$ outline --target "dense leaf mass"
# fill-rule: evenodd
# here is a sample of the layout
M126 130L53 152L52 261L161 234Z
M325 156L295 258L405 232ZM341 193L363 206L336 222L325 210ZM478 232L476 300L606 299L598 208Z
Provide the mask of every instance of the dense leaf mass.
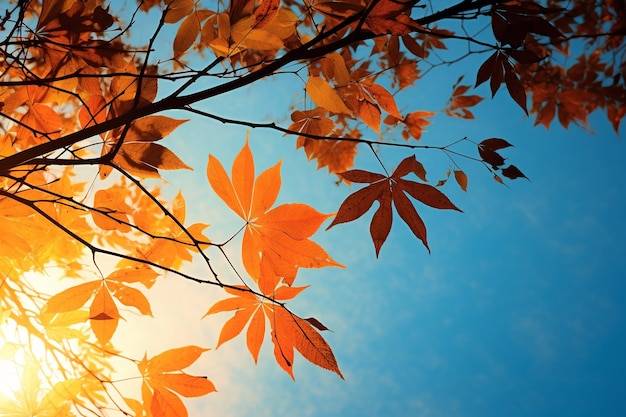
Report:
M153 316L150 288L166 275L193 281L226 297L209 307L200 326L224 311L229 314L215 343L218 347L245 332L247 349L257 363L264 342L271 340L275 362L293 378L295 354L343 378L337 360L322 333L327 329L316 317L302 318L286 305L307 287L295 285L300 268L342 267L312 237L330 217L328 228L355 221L375 207L369 227L376 257L391 232L393 219L399 217L430 252L422 209L459 210L442 188L452 174L460 189L468 191L467 164L481 164L498 183L526 177L522 170L504 159L512 144L502 138L465 138L429 142L427 127L446 117L474 119L485 100L501 91L538 125L588 126L588 115L602 111L617 134L626 113L625 9L622 0L465 0L440 2L381 0L310 1L294 0L148 0L124 3L99 0L30 0L5 2L0 19L0 329L12 328L17 340L0 340L0 360L15 358L21 365L23 394L0 398L0 415L109 415L111 409L133 416L188 416L183 398L214 393L213 376L195 376L184 372L209 350L201 346L175 347L153 356L133 358L116 348L116 333L134 314ZM235 158L229 175L220 161L221 150L206 141L208 183L202 192L214 192L241 224L228 238L216 242L205 224L186 220L187 204L182 191L171 197L161 187L177 180L168 172L192 168L177 154L178 128L199 118L272 131L279 142L284 135L342 187L360 187L347 195L334 214L324 214L304 203L277 203L282 178L280 162L257 174L248 140ZM291 82L281 96L295 98L279 121L234 120L203 110L196 104L221 100L224 95L278 74ZM451 65L460 65L467 74L444 85L443 102L413 100L413 89L431 74ZM422 162L432 152L445 154L450 162L445 178L431 185ZM408 153L391 172L378 153L389 146L403 149ZM47 274L52 267L61 268L67 281L48 280L44 288L33 284L28 273ZM360 151L381 164L376 172L354 167ZM47 359L39 363L33 358L34 345L44 347ZM193 262L206 270L194 275L182 267ZM229 268L218 271L212 259L218 258ZM113 367L112 362L126 361L131 367Z

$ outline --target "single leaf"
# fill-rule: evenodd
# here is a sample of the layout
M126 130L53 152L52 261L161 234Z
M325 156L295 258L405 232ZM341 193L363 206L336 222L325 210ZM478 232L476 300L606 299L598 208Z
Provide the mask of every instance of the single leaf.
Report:
M280 4L280 0L262 0L258 8L254 12L254 22L253 27L258 29L263 28L267 26L277 17L279 9Z
M525 89L523 85L517 75L511 71L505 71L505 82L510 95L514 100L525 112L528 116L527 99Z
M415 182L409 180L401 179L397 181L397 186L401 189L405 191L414 198L431 207L439 209L450 209L460 211L462 211L457 207L440 191L436 188L430 185Z
M254 164L252 154L248 144L248 140L246 140L244 146L234 159L232 167L232 181L235 193L237 196L246 219L250 218L251 203L253 196L254 178L255 180Z
M368 85L363 85L368 92L386 112L398 119L402 119L398 109L394 98L392 94L383 87L377 84L372 84Z
M486 81L492 76L497 60L496 61L498 51L496 51L485 60L478 70L476 79L475 88L481 84Z
M228 341L232 339L241 333L253 314L255 313L255 308L244 308L236 311L234 315L224 324L219 337L217 348ZM259 306L257 303L256 310Z
M142 292L134 288L122 284L118 284L111 282L107 284L113 291L113 296L126 306L134 307L143 315L152 316L152 313L149 301Z
M252 356L255 363L258 363L258 356L264 339L265 331L265 316L263 312L263 307L256 310L251 318L247 333L246 341L248 349Z
M275 346L275 356L278 363L293 377L293 373L291 369L293 365L293 348L295 347L302 356L314 364L334 372L343 379L342 375L330 346L309 322L294 315L281 306L276 306L274 310L275 315L272 324L272 333Z
M194 43L201 31L200 22L195 13L193 13L186 17L181 24L178 29L173 42L173 55L175 59L183 55Z
M337 92L323 79L319 77L310 76L305 87L306 91L317 106L325 108L335 113L350 114L352 113L347 107Z
M209 349L191 345L192 346L188 346L171 349L153 357L147 363L151 373L161 373L181 370L191 365L205 352L209 350Z
M393 202L399 215L408 226L416 237L421 240L430 253L430 249L427 242L427 234L425 224L415 209L408 197L402 192L395 192L393 195Z
M90 325L100 344L105 346L110 341L117 328L120 316L118 309L106 286L102 285L96 293L91 305L89 313Z
M199 397L216 391L214 384L205 377L177 373L169 374L161 374L150 377L150 384L154 386L155 385L169 389L185 397Z
M341 177L346 180L351 182L364 183L371 183L382 180L386 178L384 175L378 173L374 173L367 171L356 169L337 174Z
M347 197L341 205L335 217L326 230L327 230L338 224L354 221L366 213L371 207L375 201L379 198L383 191L384 187L389 186L384 182L380 182L363 188L353 193Z
M378 105L367 100L359 100L358 109L358 115L361 120L369 127L376 132L380 134L381 111Z
M457 183L463 191L467 191L468 180L467 176L463 171L459 170L454 170L454 176Z
M503 169L502 170L502 174L506 177L510 179L514 179L522 177L528 179L516 166L512 165L511 165Z
M207 178L212 188L215 192L229 208L241 217L242 219L247 220L246 216L236 194L232 183L225 170L219 160L210 154L209 157L207 167Z
M392 193L388 186L382 187L382 191L378 198L380 204L379 207L373 216L370 225L370 233L375 247L376 257L378 257L381 248L390 233L393 218L391 205L392 201Z
M167 136L180 125L188 121L188 119L180 120L158 115L148 116L137 120L132 123L125 138L125 142L132 142L137 141L141 142L148 141L157 141Z
M172 24L177 22L189 15L193 10L195 6L194 0L170 0L165 2L167 4L166 13L164 17L164 22Z
M420 162L416 160L415 155L411 155L403 160L393 172L391 177L397 179L403 177L408 174L412 172L417 176L424 181L427 181L425 168L423 166Z
M513 146L513 145L506 141L506 140L499 138L490 138L484 140L480 142L479 147L481 147L485 149L496 150L502 149Z
M152 414L152 417L188 417L188 412L181 399L176 395L167 389L161 388L154 388L152 399L150 406L150 410Z
M94 294L101 284L99 281L92 281L71 287L55 295L48 300L44 308L47 313L58 313L74 311L82 307Z
M323 325L320 321L313 317L309 317L309 318L304 319L316 328L321 331L330 331L327 327Z

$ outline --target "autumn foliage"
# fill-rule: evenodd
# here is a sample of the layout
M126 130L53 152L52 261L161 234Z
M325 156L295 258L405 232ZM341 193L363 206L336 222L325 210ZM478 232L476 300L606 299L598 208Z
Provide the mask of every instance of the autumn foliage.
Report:
M0 415L109 415L111 410L134 416L187 416L184 398L204 396L219 388L219 379L186 372L210 347L178 346L150 356L130 357L115 348L115 334L133 314L153 316L149 288L166 276L198 282L207 291L223 293L223 299L207 307L199 327L218 316L225 321L213 349L242 336L255 363L264 343L271 343L276 363L293 378L296 354L344 378L323 333L329 329L317 319L289 309L289 303L307 287L296 281L301 268L344 267L312 238L320 228L340 227L373 212L369 225L375 256L379 256L395 220L401 220L429 252L427 229L420 213L433 209L461 211L445 194L444 186L451 177L464 192L468 189L467 163L482 166L500 184L527 176L503 156L513 144L500 137L444 138L448 145L428 141L427 127L439 116L468 119L495 94L507 95L523 115L548 129L554 122L588 128L588 115L601 110L617 134L626 112L625 7L619 0L467 0L452 2L377 0L237 0L225 1L161 0L118 2L70 0L31 0L3 4L0 25L0 360L20 364L23 396L0 395ZM186 187L171 197L161 189L166 182L177 184L170 171L193 169L175 152L181 126L199 118L270 131L314 162L309 169L322 168L331 173L331 180L348 191L334 213L321 213L304 202L277 204L282 178L281 163L258 170L247 138L227 173L220 149L206 143L206 193L213 192L239 220L242 227L225 241L214 241L208 223L187 222ZM292 77L292 91L279 92L286 97L299 95L285 110L285 119L269 122L231 119L199 105L277 75ZM458 63L466 73L445 85L449 99L442 109L411 98L411 91L431 74ZM423 163L428 153L446 154L451 164L438 173L439 182L429 183ZM41 289L28 276L60 269L66 279ZM378 156L380 150L391 146L406 150L406 156L391 169ZM116 362L123 361L136 386L127 393L119 383ZM358 168L357 153L370 153L381 165L376 172ZM207 272L201 275L187 273L184 265L199 261ZM230 268L217 270L214 258L224 261ZM35 356L36 345L46 360Z

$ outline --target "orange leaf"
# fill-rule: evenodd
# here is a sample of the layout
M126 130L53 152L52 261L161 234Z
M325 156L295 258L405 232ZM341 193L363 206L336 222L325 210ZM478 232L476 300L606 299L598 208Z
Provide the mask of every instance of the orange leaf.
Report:
M358 116L364 121L366 125L376 132L380 134L380 129L381 113L380 108L375 104L367 100L359 100L358 112Z
M254 177L255 177L253 157L248 144L247 139L244 146L233 161L232 170L232 175L233 187L242 208L242 211L245 219L250 219L250 215L251 203L253 195ZM263 184L267 186L272 184Z
M125 143L137 141L142 142L159 140L167 136L180 125L188 121L188 119L180 120L158 115L153 116L148 116L137 120L132 123L128 132L125 138Z
M392 94L383 87L374 83L369 85L363 85L368 92L386 112L398 119L402 119L398 109L394 98Z
M101 345L106 345L114 334L118 324L120 316L116 305L107 288L103 285L97 291L90 307L90 324L93 331Z
M267 212L254 223L258 226L275 230L284 233L294 240L300 240L308 238L317 231L323 221L332 216L320 213L311 207L304 204L294 203L281 205Z
M248 349L256 364L258 361L258 356L264 339L265 331L265 317L262 307L255 311L250 321L246 340Z
M263 28L271 23L278 14L280 4L280 0L262 0L260 5L254 12L254 23L253 27L257 29Z
M97 226L105 230L117 230L124 233L130 231L129 220L127 213L131 211L130 206L124 202L124 196L120 195L114 188L96 191L94 198L94 208L104 212L91 211L93 220Z
M114 271L106 277L106 281L113 281L130 283L139 282L148 288L150 288L154 283L158 274L148 266L143 264L142 265L120 269Z
M141 291L131 287L113 282L108 282L108 287L113 291L113 296L119 300L122 303L127 306L135 307L141 314L145 315L152 316L152 313L149 301Z
M154 388L150 409L153 417L188 417L188 412L181 399L176 395L167 389L158 388Z
M233 181L231 182L220 162L210 155L207 170L207 176L212 187L224 202L244 220L248 222L245 228L242 245L242 255L244 267L255 280L259 279L261 259L264 255L269 257L270 263L281 271L276 274L283 276L288 280L294 280L297 269L301 267L309 267L338 266L320 246L308 240L327 216L303 204L289 204L280 206L270 211L265 211L275 202L280 186L279 164L263 172L254 183L254 162L246 142L233 164Z
M191 345L172 349L155 356L146 362L151 374L152 373L161 373L181 370L191 365L205 352L209 350L209 349Z
M55 295L48 300L45 307L45 311L49 313L56 313L67 312L79 309L90 299L101 284L99 281L92 281L71 287Z
M229 208L241 217L242 219L247 220L247 217L242 208L238 199L231 181L219 160L209 154L209 158L207 166L207 177L211 186L215 192Z
M310 76L308 80L305 88L310 97L316 105L327 109L335 113L351 114L352 112L348 109L336 90L331 87L328 82L321 78L320 77Z
M455 180L463 191L466 191L468 182L468 180L467 176L463 171L459 170L455 170L454 173Z
M205 377L195 376L179 373L173 373L169 374L161 374L149 377L151 385L157 385L166 388L186 397L199 397L216 391L214 384Z
M158 169L172 170L179 169L184 169L193 170L187 165L173 152L160 144L148 142L132 142L130 143L125 143L113 160L117 164L128 171L143 176L150 177L154 176L158 177Z
M165 2L167 4L166 13L164 19L165 23L175 23L179 21L190 14L193 10L195 6L194 0L170 0Z
M178 58L191 47L201 32L200 21L195 12L186 17L181 24L178 29L173 42L173 54L174 58Z
M255 311L259 308L260 303L258 303L252 308L248 307L237 310L233 316L225 323L220 333L217 348L226 342L232 339L241 333Z
M294 315L281 306L276 306L274 310L274 319L272 322L272 334L275 347L275 357L280 366L293 377L293 348L295 347L302 356L312 363L326 369L333 371L343 379L336 360L330 347L320 334L309 322Z

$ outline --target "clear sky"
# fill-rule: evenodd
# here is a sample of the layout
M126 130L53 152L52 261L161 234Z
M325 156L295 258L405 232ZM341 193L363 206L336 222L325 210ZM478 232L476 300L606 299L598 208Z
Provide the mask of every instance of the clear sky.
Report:
M274 362L271 343L267 339L258 366L254 365L242 337L206 354L194 369L214 380L219 392L191 403L198 416L422 416L426 417L575 416L623 416L626 411L624 372L626 268L624 257L625 172L621 166L626 153L625 143L611 131L602 113L591 116L594 135L574 126L567 131L558 126L536 128L502 90L493 101L478 108L474 122L437 116L421 143L443 145L465 136L475 141L500 136L516 146L501 152L530 178L508 182L508 188L495 182L485 168L470 161L457 160L470 179L466 194L452 181L442 188L465 213L419 208L429 230L430 255L397 217L390 236L376 261L369 233L370 212L359 221L320 232L313 238L347 269L301 270L297 282L311 285L292 306L303 317L315 316L334 332L325 334L339 361L345 380L296 358L294 383ZM235 218L209 188L204 170L209 152L218 157L229 170L233 158L245 141L245 129L221 125L205 120L192 120L166 141L196 172L172 176L170 190L185 189L190 218L212 224L207 233L217 241L239 228ZM294 140L269 131L253 130L249 133L258 173L282 158L283 186L279 202L305 202L324 212L335 212L343 198L355 189L333 185L334 179L307 162L303 152L293 152ZM153 290L164 297L163 307L155 309L154 344L172 347L186 343L215 347L221 324L228 314L197 321L220 294L169 278ZM262 122L286 116L294 85L267 82L244 93L206 104L206 109L220 115ZM459 72L445 70L439 75L432 74L400 108L441 109ZM416 156L425 166L432 181L443 177L450 164L435 151L418 151ZM380 147L381 158L391 169L409 152ZM357 168L380 169L365 147L357 159ZM471 81L476 69L470 65L465 68Z

